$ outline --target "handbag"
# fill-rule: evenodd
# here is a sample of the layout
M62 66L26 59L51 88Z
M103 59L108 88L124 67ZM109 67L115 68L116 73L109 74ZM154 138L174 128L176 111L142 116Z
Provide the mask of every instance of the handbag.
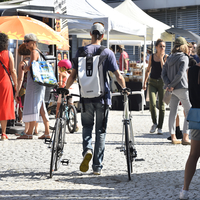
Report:
M58 83L54 73L52 65L47 62L44 56L41 52L39 52L42 57L43 57L44 61L33 61L32 64L31 75L33 79L33 81L41 85L49 87L53 87L58 85Z
M6 68L0 59L0 62L4 69L8 75L10 79L12 85L13 91L13 96L15 96L15 92L13 79L12 78L8 73L7 69Z
M190 108L187 118L187 120L189 123L189 129L196 129L200 130L200 108Z
M173 92L167 91L166 90L163 98L163 102L164 102L168 105L170 102L171 97L172 93Z

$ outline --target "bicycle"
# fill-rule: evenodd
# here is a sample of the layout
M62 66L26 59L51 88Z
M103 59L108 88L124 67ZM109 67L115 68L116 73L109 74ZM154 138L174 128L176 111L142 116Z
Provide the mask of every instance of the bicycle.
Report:
M65 107L66 107L66 102L64 101L65 95L69 95L69 91L67 89L63 88L58 88L56 92L62 95L61 98L61 104L59 110L58 115L55 121L55 125L50 139L46 139L45 142L50 144L51 152L50 171L50 178L52 178L53 174L53 172L58 170L61 162L64 165L68 165L69 163L69 159L63 159L61 160L62 157L64 152L65 137L66 129L66 117L67 111Z
M124 152L125 157L126 155L127 165L128 175L128 179L131 180L131 174L133 171L133 169L132 164L135 159L137 156L137 152L135 147L134 132L133 134L132 118L131 111L129 111L129 106L128 93L126 92L130 92L131 94L131 90L127 88L126 88L122 90L121 93L124 97L124 102L123 121L122 141L122 145L120 149L120 152ZM123 140L125 135L125 144Z
M71 105L65 104L66 116L66 124L70 133L74 133L76 129L77 125L77 114L76 107L73 105ZM50 130L55 130L55 123L56 119L55 119L57 103L56 103L48 107L47 108L47 112L49 116L49 126ZM71 96L75 96L79 97L79 95L73 94L68 95L70 96L66 96L66 102L68 102L69 98L73 97ZM54 91L50 94L56 93L58 92Z

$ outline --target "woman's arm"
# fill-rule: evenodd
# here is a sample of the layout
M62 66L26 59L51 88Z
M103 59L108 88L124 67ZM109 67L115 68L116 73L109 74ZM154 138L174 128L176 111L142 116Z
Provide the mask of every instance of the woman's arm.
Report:
M145 73L145 77L143 87L144 90L146 90L146 85L151 69L151 65L152 55L150 55L147 69ZM143 70L145 70L145 67L143 67Z
M39 57L39 54L37 50L35 48L33 51L32 49L30 56L30 60L29 65L24 67L24 71L27 72L25 71L30 71L30 67L32 66L32 62L35 61L37 61Z
M9 53L9 66L10 74L14 83L15 93L17 90L17 80L16 69L14 67L14 60L13 55L10 51Z
M18 94L21 88L22 83L24 78L24 70L23 72L22 68L24 65L25 64L24 61L21 61L18 66L18 76L17 81L18 79L17 90Z

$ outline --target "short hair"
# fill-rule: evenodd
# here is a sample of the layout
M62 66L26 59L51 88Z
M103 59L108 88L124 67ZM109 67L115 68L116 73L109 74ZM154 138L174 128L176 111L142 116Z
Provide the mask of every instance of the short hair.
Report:
M200 45L199 43L196 49L196 52L199 58L200 58Z
M27 49L25 44L24 43L20 45L18 49L18 54L23 56L24 55L30 55L30 53L31 53L29 49Z
M8 36L4 33L0 33L0 52L4 50L8 50L8 40L9 42Z
M92 35L93 35L95 40L101 40L103 36L103 34L100 34L98 30L94 30L92 33Z
M155 44L155 46L158 46L161 42L165 42L161 39L158 39Z

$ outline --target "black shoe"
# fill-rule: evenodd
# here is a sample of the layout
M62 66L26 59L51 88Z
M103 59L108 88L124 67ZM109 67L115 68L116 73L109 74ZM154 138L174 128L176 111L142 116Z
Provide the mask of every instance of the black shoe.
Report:
M183 138L182 131L178 131L180 132L176 132L176 138L178 139L182 139ZM170 135L167 139L167 140L171 140L171 136Z

